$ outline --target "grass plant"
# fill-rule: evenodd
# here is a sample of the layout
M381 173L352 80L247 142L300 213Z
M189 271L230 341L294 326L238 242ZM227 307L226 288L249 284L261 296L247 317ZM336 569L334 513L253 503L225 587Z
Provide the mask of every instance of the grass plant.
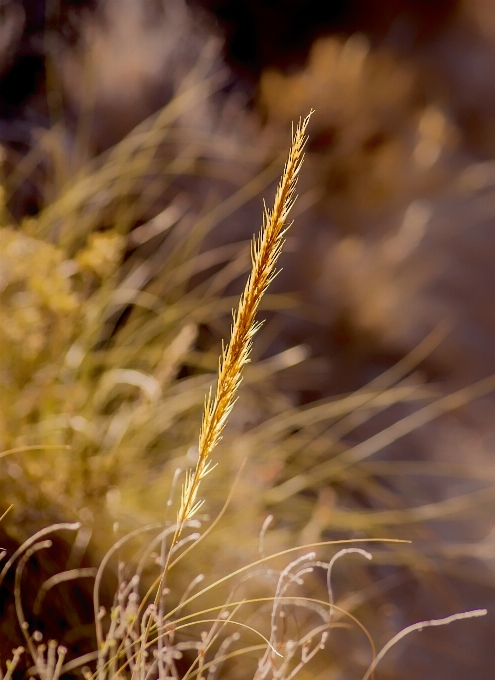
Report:
M464 457L458 463L396 458L393 446L422 436L416 452L430 451L430 424L494 389L491 378L448 396L440 383L425 380L421 368L446 334L442 327L384 373L356 391L303 404L300 397L322 364L306 345L290 346L280 335L280 310L305 319L326 314L301 306L296 297L265 290L273 277L297 180L307 119L297 130L290 158L259 238L250 246L256 199L279 177L285 153L224 90L229 77L218 58L218 43L195 34L193 50L182 39L192 28L181 1L168 3L163 25L151 33L135 3L112 2L105 28L92 27L59 73L67 91L54 93L53 101L72 101L81 116L76 132L56 115L27 153L10 149L15 162L3 164L0 179L0 488L4 505L13 507L0 526L0 545L6 549L1 576L0 656L5 660L16 647L5 677L30 672L44 680L81 674L101 679L171 677L290 678L360 677L372 659L365 632L379 641L400 640L413 616L393 584L429 583L441 616L462 608L445 584L444 574L494 584L479 562L467 565L458 557L493 556L493 539L445 541L453 521L491 522L495 500L493 471ZM416 196L417 149L440 150L441 167L453 135L445 115L433 106L415 112L412 71L387 53L377 53L357 36L316 44L308 72L288 77L264 73L259 97L270 121L290 122L305 106L317 106L311 121L315 153L307 154L311 188L300 182L296 218L325 194L343 223L356 226L369 214L382 215L396 191L407 202ZM397 282L389 257L401 268L400 252L416 246L414 221L410 233L405 228L374 250L351 238L329 251L327 289L336 297L354 300L364 326L391 325L388 304ZM153 72L170 75L170 102L98 156L93 151L120 139L112 111ZM393 626L382 621L381 608L389 593L398 606ZM39 193L36 213L18 207L31 186ZM138 48L120 52L123 25L127 38L139 32ZM218 345L229 333L229 312L236 307L231 338L218 363ZM252 349L256 311L270 313ZM335 267L345 268L350 290L332 284ZM218 379L206 405L198 445L194 445L208 387ZM118 75L127 71L136 59L134 84ZM254 264L239 307L237 292ZM180 71L167 55L184 54ZM425 619L438 612L433 596ZM367 566L372 542L375 567ZM311 229L296 242L303 249ZM117 86L109 104L109 82ZM421 177L435 176L436 164ZM400 313L409 318L409 304Z
M195 678L213 680L217 677L291 680L295 677L315 677L326 665L318 666L318 657L336 630L354 628L371 642L367 680L385 653L408 632L485 614L484 609L415 624L397 635L376 655L370 634L351 609L336 603L332 585L336 561L353 554L370 561L372 555L358 543L380 544L382 559L390 559L386 546L405 545L396 539L368 536L362 539L321 540L264 554L270 518L264 522L259 535L259 558L225 572L197 590L205 575L196 572L179 597L180 579L174 575L189 561L188 575L197 567L197 552L214 527L235 508L239 487L235 486L216 520L201 535L203 503L198 498L200 486L208 493L206 477L232 411L259 325L255 318L265 292L275 276L302 160L308 117L297 125L285 170L276 192L273 210L264 210L264 226L251 248L252 269L233 319L230 341L221 354L216 390L207 397L193 469L185 476L176 517L125 531L106 552L97 570L76 565L46 580L33 608L43 612L43 602L53 588L77 578L94 577L94 649L78 657L34 628L25 612L23 585L27 564L52 545L51 536L59 531L77 532L73 554L87 542L80 522L52 524L31 536L9 557L0 575L2 580L15 565L14 594L15 612L32 665L28 672L44 680L53 680L81 673L86 680ZM56 307L29 267L20 268L14 283L36 299L48 318L37 344L20 350L28 352L22 370L35 360L52 369L45 381L57 379L59 401L51 409L76 402L78 414L53 427L53 413L39 414L32 438L43 432L72 431L74 438L44 445L45 453L70 446L87 493L96 493L92 475L107 490L125 456L128 469L139 470L132 448L151 448L156 437L186 418L194 421L194 409L209 377L194 375L171 385L175 372L191 348L200 311L205 312L200 295L181 294L172 310L158 310L158 320L149 318L146 311L156 311L157 298L149 288L131 287L128 279L151 276L142 263L128 266L124 284L107 273L123 244L119 232L95 232L81 252L68 247L72 257L64 260L60 248L40 240L36 228L31 225L32 236L6 229L3 234L12 250L33 253L42 248L47 266L56 267L57 275L45 279L59 285ZM338 417L333 427L352 428L351 415L370 408L380 409L400 399L430 400L432 395L404 384L389 391L419 358L414 355L376 383L347 398L289 412L262 425L251 436L251 441L288 432L300 438L293 450L329 435L328 431L310 430L322 421ZM416 418L424 421L474 395L463 393L419 410ZM109 608L101 604L101 585L114 562L119 584ZM284 493L286 499L313 482L306 476L273 488L271 495ZM131 302L146 313L129 318L120 330L111 316ZM374 440L365 448L341 453L344 464L362 460L377 448ZM5 457L30 454L39 446L28 439L5 451ZM33 409L32 386L26 375L17 376L19 393ZM25 649L17 646L3 676L10 679L19 667ZM90 394L82 391L73 371L86 372L97 384ZM77 263L78 288L61 275L68 262ZM308 595L307 583L323 582L326 597ZM103 435L99 460L93 461L87 439L94 443ZM154 377L143 371L142 346L146 346ZM173 494L181 475L173 474L167 509L174 505ZM148 344L132 347L137 333L147 336ZM28 460L25 474L36 474L36 459ZM41 374L35 398L48 389ZM86 303L82 318L77 306L85 290ZM6 339L12 356L16 337L14 333ZM18 289L9 291L14 309L18 301ZM54 339L65 341L68 351L62 354ZM333 557L320 557L333 545ZM115 397L121 387L132 392ZM25 323L21 304L18 324ZM102 312L108 327L97 319ZM166 337L165 350L156 351ZM411 427L408 420L396 429ZM165 281L174 280L174 268ZM184 246L189 258L190 240ZM43 492L55 494L53 486Z

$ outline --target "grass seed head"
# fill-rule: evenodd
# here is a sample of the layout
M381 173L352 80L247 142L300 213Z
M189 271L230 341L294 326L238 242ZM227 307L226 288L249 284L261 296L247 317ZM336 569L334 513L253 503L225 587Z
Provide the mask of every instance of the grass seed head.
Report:
M222 350L219 366L216 391L209 394L206 400L199 438L197 465L185 479L178 516L179 531L184 522L191 518L202 504L196 500L200 482L211 471L210 456L220 440L229 416L234 406L242 379L244 366L250 361L253 337L262 324L255 319L263 295L277 274L276 264L284 244L284 238L288 228L287 219L295 200L298 175L304 158L305 134L312 112L306 118L299 121L292 138L292 144L284 170L276 191L273 209L269 210L264 204L263 224L259 234L253 239L251 251L252 268L237 308L233 313L230 342Z

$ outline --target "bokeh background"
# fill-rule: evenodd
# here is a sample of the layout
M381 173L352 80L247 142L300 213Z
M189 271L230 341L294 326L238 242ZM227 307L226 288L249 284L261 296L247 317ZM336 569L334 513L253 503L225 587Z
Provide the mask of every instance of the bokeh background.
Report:
M269 204L288 144L292 122L314 109L306 158L282 271L263 307L264 327L255 344L255 356L219 454L219 466L206 485L211 514L220 508L245 457L248 461L223 524L199 557L177 580L190 581L199 565L208 574L222 573L256 557L259 531L267 514L275 516L266 540L272 549L325 539L380 537L412 539L411 547L377 548L374 566L365 569L351 561L336 577L339 601L363 619L379 646L411 622L487 606L488 617L418 634L402 642L382 664L379 678L490 679L494 676L495 536L494 532L495 244L495 1L486 0L147 0L1 0L0 5L0 303L0 432L2 509L14 505L1 524L1 545L11 555L28 536L54 522L82 521L76 535L61 529L51 551L34 556L26 567L23 599L33 625L64 642L73 656L91 649L93 639L90 573L119 533L162 519L175 469L192 464L204 393L213 380L221 339L228 336L231 311L249 268L249 238L259 228L263 196ZM366 668L366 647L358 634L338 632L334 646L310 677L353 679ZM0 652L5 659L20 636L13 609L13 575L3 580ZM41 592L42 584L55 573L75 567L89 570L88 577ZM110 570L103 588L110 598L116 581ZM242 667L231 669L232 677L244 677Z

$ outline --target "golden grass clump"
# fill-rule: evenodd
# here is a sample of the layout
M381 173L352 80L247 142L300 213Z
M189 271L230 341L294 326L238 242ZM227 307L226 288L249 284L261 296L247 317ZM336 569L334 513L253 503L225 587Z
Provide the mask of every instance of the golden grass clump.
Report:
M161 510L163 492L174 472L166 469L169 462L185 455L216 361L216 354L193 348L200 328L210 329L234 303L222 297L226 286L249 266L247 243L209 250L202 241L224 216L252 198L261 185L246 187L246 176L258 167L258 158L236 163L239 174L230 174L229 190L235 206L222 203L223 185L216 206L209 205L197 184L222 185L211 176L213 166L228 166L221 141L213 144L208 131L184 129L183 119L209 100L221 77L215 70L215 55L211 49L181 85L181 93L107 152L79 166L65 143L61 126L49 130L29 155L1 180L0 283L0 445L3 479L17 479L3 486L4 501L15 506L6 530L21 541L45 522L45 509L60 508L48 521L79 513L80 507L110 507L106 493L113 488L129 523L152 521ZM9 211L17 189L30 178L30 167L48 155L40 211L34 216L19 220ZM151 483L154 491L140 499L140 490ZM29 525L20 508L31 507ZM50 172L56 160L62 168L59 174Z
M38 219L38 228L45 218L46 235L32 224L33 237L5 229L5 252L11 260L24 242L49 254L55 273L44 282L57 284L71 304L45 310L47 329L56 334L63 347L42 344L32 363L36 372L50 364L51 373L38 381L35 395L28 376L10 374L31 408L36 399L41 413L29 410L31 428L23 430L21 418L5 430L6 440L21 447L42 436L72 452L63 476L68 484L77 478L82 489L80 499L71 499L68 487L61 502L66 509L94 494L92 507L98 510L110 483L114 485L95 529L103 533L112 518L112 499L142 477L147 481L145 501L152 505L149 479L156 483L161 521L146 524L133 516L133 523L120 511L127 523L96 569L81 566L91 531L79 522L54 524L39 530L10 555L0 574L1 586L15 565L14 618L23 634L31 675L50 680L81 673L86 680L145 680L175 677L217 679L225 665L224 678L290 680L295 677L327 677L329 655L317 661L335 628L352 628L371 642L371 655L363 662L345 658L345 670L368 665L367 679L386 652L408 632L485 614L484 609L413 625L394 636L376 656L372 638L352 611L368 596L359 592L353 600L335 602L332 587L334 562L352 552L370 560L368 551L345 546L329 559L320 558L315 551L356 542L353 538L335 541L319 535L334 522L311 528L302 547L292 534L289 548L263 553L270 518L261 527L258 559L247 557L246 538L259 527L243 509L236 513L237 491L205 533L198 532L206 518L198 516L200 484L211 469L211 455L221 439L251 355L253 337L261 325L255 318L268 287L274 279L301 166L310 114L298 124L272 210L265 208L262 230L251 246L251 271L233 318L230 341L221 353L216 390L206 399L194 470L186 475L176 521L163 520L163 493L169 468L179 469L187 457L175 455L183 450L209 376L193 374L176 380L178 368L190 354L197 327L224 312L210 297L205 303L202 286L183 288L183 268L197 257L188 232L175 235L176 256L150 274L153 260L142 261L131 251L126 272L120 280L114 269L125 245L124 228L99 232L91 226L97 215L88 215L85 244L70 243L70 230L63 246L43 249L43 238L52 235L50 212ZM349 398L282 412L244 437L237 431L236 440L258 454L257 465L274 453L289 459L292 436L319 439L314 427L327 420L346 425L345 417L362 409L383 408L400 398L387 388L400 381L417 359L417 355ZM34 626L43 619L45 602L62 583L94 577L92 638L83 651L71 643L71 630L60 645ZM206 576L196 571L203 554L198 544L223 517L242 525L241 566L231 567L219 550L222 576L215 575L210 563L202 565L209 582L198 592L196 588ZM38 618L34 624L27 605L27 564L53 545L48 536L61 530L77 532L65 569L42 583L31 610ZM28 268L12 269L3 296L12 306L24 301L43 309L43 290ZM287 500L317 481L296 476L271 491ZM156 447L171 457L155 477L144 475L143 451L151 456ZM342 470L374 453L380 444L372 441L366 450L345 450ZM339 511L332 510L340 528L364 527L363 515ZM21 473L31 480L48 476L41 462L30 459ZM15 648L5 678L24 669L24 648ZM367 537L357 542L387 542L400 550L404 542L370 535L383 527L368 525ZM104 591L105 575L113 570L118 582L113 602ZM136 306L120 328L115 316L132 303ZM286 351L272 359L272 367L288 365ZM222 551L234 546L232 526ZM56 498L57 487L43 489L48 498ZM175 450L170 446L176 430L180 430ZM319 480L331 475L318 467ZM180 559L181 571L168 574ZM260 488L258 503L269 498ZM379 558L392 561L385 548ZM194 546L194 559L183 560ZM313 463L318 462L318 449L313 450ZM81 201L80 188L71 195Z
M58 669L66 675L78 672L84 650L99 664L99 678L154 677L147 650L157 652L160 676L211 673L237 641L225 629L242 625L236 618L238 598L273 594L272 584L281 579L277 595L249 611L243 621L262 631L260 676L293 677L299 652L308 660L311 635L319 642L346 617L357 615L380 637L380 596L389 581L351 563L341 575L338 591L352 592L329 607L325 578L308 576L297 597L320 599L318 627L270 630L269 606L289 619L297 609L287 592L300 585L300 570L330 569L330 563L311 556L287 566L276 554L300 545L340 538L428 538L426 549L394 542L374 556L377 564L408 566L408 578L429 575L451 567L449 549L471 554L492 549L489 541L449 546L437 526L482 503L487 516L493 505L493 480L469 461L456 466L397 460L371 458L410 433L492 389L490 380L445 398L439 384L427 385L418 369L438 344L433 335L392 368L351 394L334 396L354 385L343 363L344 383L327 370L325 357L279 332L286 322L273 313L251 354L257 311L292 307L298 324L313 312L293 296L266 294L283 242L301 160L308 117L299 124L272 211L265 210L262 233L249 248L256 197L279 177L285 150L276 144L292 120L314 105L309 165L317 191L300 189L297 216L316 203L352 233L364 221L410 199L427 180L439 179L454 138L447 115L436 105L417 104L412 66L385 51L372 49L362 37L332 38L315 45L308 68L299 75L264 74L260 99L271 125L263 133L235 101L217 96L226 80L212 43L190 49L186 13L152 33L124 13L142 11L108 2L110 36L88 31L79 56L63 64L61 76L81 121L73 145L62 121L42 134L33 148L2 175L0 250L0 486L4 503L15 506L1 527L0 545L19 557L16 596L29 621L30 651L40 678L49 675L36 625L69 651ZM411 307L399 294L405 256L426 231L424 202L412 205L399 232L375 246L357 238L343 240L335 249L310 236L319 225L331 241L333 224L312 211L305 219L315 223L299 242L290 287L298 289L305 270L308 284L337 300L358 328L400 330L392 315L395 299L407 321L423 336ZM142 91L114 73L150 50L154 72L172 74L170 103L121 138L143 115L127 106L127 95ZM76 621L71 578L90 580L108 547L94 588L106 608ZM200 510L199 488L213 517L218 513L242 459L250 462L231 495L219 529L199 545L194 534L208 519ZM335 646L321 655L320 672L353 675L360 640L345 647ZM42 526L70 519L77 538L62 538L48 551L23 542ZM413 493L450 476L462 479L473 476L471 492L455 498ZM254 572L249 590L243 580L258 555L260 525L273 559L268 585ZM237 281L253 268L233 320L231 340L221 354L217 385L204 405L204 395L218 370L217 338L227 337L230 311L237 303ZM204 588L200 608L191 592L199 582L198 563L208 582L221 584L240 573L242 596ZM163 520L164 501L178 470L188 469L177 518ZM40 193L39 212L26 219L13 197L26 191L34 177ZM1 657L17 645L15 613L0 620ZM157 47L173 53L178 40L192 70L186 76L172 64L164 68ZM241 649L234 648L226 676L233 680L253 676ZM200 612L227 600L235 605L226 620L209 625ZM138 24L139 44L119 54L123 24L127 37ZM187 671L173 667L180 655L198 653L197 667ZM330 307L325 296L317 311L320 337L327 339L325 323ZM409 623L410 611L402 599L392 634ZM143 595L158 573L154 612ZM306 248L317 250L317 266L304 266ZM242 378L243 396L225 430ZM205 405L198 446L190 446ZM268 506L274 515L269 535L263 522ZM214 453L223 464L207 479ZM193 559L184 559L183 546L193 543ZM296 623L313 623L307 608ZM6 577L0 599L13 593ZM421 450L430 450L431 436L426 432ZM316 400L322 380L329 389ZM60 604L57 615L49 614L53 601ZM120 590L111 601L117 573ZM25 662L16 652L11 667ZM433 601L425 619L438 611ZM123 668L123 646L130 665ZM339 371L339 354L330 358Z

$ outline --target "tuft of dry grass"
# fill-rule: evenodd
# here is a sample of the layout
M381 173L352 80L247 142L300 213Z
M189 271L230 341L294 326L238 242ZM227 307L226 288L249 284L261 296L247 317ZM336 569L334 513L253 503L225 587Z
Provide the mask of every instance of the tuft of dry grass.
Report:
M30 674L45 680L54 680L80 671L86 680L144 680L174 677L216 679L226 663L225 677L288 680L298 675L315 677L312 664L319 663L323 673L328 674L328 662L316 660L334 629L352 626L369 637L373 659L366 676L370 678L378 661L408 632L485 614L484 609L412 625L397 635L375 656L371 636L353 613L361 593L350 607L334 602L331 577L336 559L353 552L370 559L370 554L358 548L342 548L327 562L312 549L367 541L403 545L401 540L375 538L303 541L305 545L277 551L264 556L263 541L270 521L261 527L259 560L246 560L240 568L221 567L228 572L196 592L205 575L197 574L198 552L191 562L195 575L179 599L180 584L175 580L170 591L163 586L168 572L186 553L211 531L218 519L201 535L198 494L202 480L212 469L212 454L220 441L251 355L253 338L261 324L255 320L262 299L277 273L276 265L283 246L303 155L310 115L298 124L272 210L265 207L263 225L251 248L251 271L233 318L230 341L220 356L217 387L206 398L195 467L186 477L176 521L149 524L124 534L106 553L97 570L93 594L95 645L83 655L69 643L60 645L32 626L22 606L29 599L23 591L28 563L52 544L45 537L60 529L77 531L74 555L85 529L79 523L51 525L30 538L9 558L0 575L0 581L16 562L14 594L15 612L27 648L15 648L5 678L19 672L25 650ZM80 324L88 334L81 363L93 359L93 354L104 353L96 366L88 365L88 393L93 397L93 376L98 376L97 397L83 410L89 423L112 417L111 425L95 432L93 448L80 446L81 458L97 449L103 459L104 444L97 447L98 436L124 426L123 435L110 445L111 463L122 469L126 448L148 451L162 429L176 430L180 421L173 416L174 397L182 400L176 408L183 421L204 388L203 376L192 376L173 384L178 367L194 339L200 320L213 313L197 311L205 304L200 288L188 293L191 310L178 332L176 324L185 320L179 294L171 315L151 324L145 314L131 315L122 329L108 336L105 349L93 349L101 335L102 310L111 309L115 294L131 290L130 283L108 280L108 262L116 263L124 241L121 232L97 232L88 225L88 243L85 249L65 245L67 253L51 248L53 263L72 256L83 284L89 267L102 283L87 287L111 299L107 303L95 294L92 325L80 323L69 337L71 349L81 345ZM397 390L388 390L416 363L423 348L384 377L346 399L283 413L251 434L251 449L256 450L272 429L280 436L279 447L290 434L318 439L314 424L344 416L336 425L340 435L353 425L345 420L362 409L381 408L398 400ZM65 581L95 576L95 569L75 567L46 580L34 602L33 613L40 614L47 591ZM118 589L109 608L102 605L104 572L118 559ZM119 384L140 388L144 394L133 401L116 401L117 413L111 413L109 396ZM140 544L133 573L125 561L127 543L139 539L150 530L156 533L144 546ZM162 288L178 278L177 270L190 257L189 242L185 243L183 259L169 263L169 276L163 275ZM158 303L149 292L157 289L142 283L143 289L132 291L154 308ZM27 278L31 290L42 298L43 291L23 267L17 276L21 284ZM80 293L74 281L57 287L64 313L64 295ZM63 367L74 370L73 384L81 387L73 350ZM296 557L285 567L277 567L278 559L311 548L311 552ZM264 597L260 574L275 587L274 595ZM133 431L137 438L125 439L132 415L138 415ZM3 451L3 455L39 448L27 445ZM321 598L321 578L312 575L323 571L327 593ZM257 578L255 596L245 584L252 576ZM153 355L146 374L142 349ZM131 273L142 270L130 257L127 264ZM3 236L10 242L17 234L7 228ZM147 604L158 582L155 603ZM157 571L155 585L142 596ZM231 586L226 599L217 591ZM243 529L250 521L243 510ZM215 607L209 604L210 593L216 597ZM71 386L67 370L60 375ZM134 352L140 353L141 364L134 361ZM347 673L353 660L345 659ZM142 339L148 332L154 343ZM72 428L81 427L82 415ZM48 413L56 413L57 401ZM77 304L68 309L76 315ZM286 489L282 482L274 491ZM389 560L385 552L378 559Z
M269 551L360 533L358 536L420 538L420 545L392 544L374 557L377 564L407 566L409 574L426 582L425 574L455 571L450 556L493 554L490 540L449 545L437 528L440 521L472 513L473 504L483 504L485 516L493 504L493 478L468 460L456 465L372 458L383 448L491 388L488 381L444 399L441 385L425 383L418 369L437 342L429 342L354 394L334 397L353 382L340 383L331 376L332 396L303 406L299 399L308 382L312 385L323 360L305 345L270 344L280 331L276 317L262 331L251 354L259 298L250 279L235 317L232 340L222 353L218 385L207 402L199 447L193 447L205 394L218 368L217 338L229 336L230 311L238 298L228 298L256 258L268 282L276 275L261 267L269 222L284 215L284 178L264 227L248 258L254 206L250 201L279 176L278 138L250 129L237 103L220 104L213 96L226 77L215 56L215 45L195 43L194 50L183 39L190 29L187 14L168 20L160 32L160 46L176 54L175 40L188 54L180 72L172 62L158 71L169 74L174 95L161 111L142 123L103 155L93 158L96 148L106 148L136 122L118 90L117 64L128 72L128 60L114 59L127 14L140 12L128 3L108 3L112 35L87 33L80 64L64 62L61 81L70 80L68 98L82 116L74 144L62 124L51 127L23 160L0 178L0 476L4 503L14 503L4 530L19 543L3 542L9 555L37 529L60 519L83 519L66 572L65 537L51 551L39 550L20 564L17 600L21 595L32 634L39 614L45 640L57 637L69 657L64 661L65 676L82 660L73 656L89 649L101 672L112 679L123 659L114 651L122 645L132 650L132 665L122 670L145 678L150 657L137 660L148 621L155 621L146 645L159 645L165 620L177 627L181 593L198 583L198 564L210 581L252 563L267 504L274 520L268 536ZM440 162L421 172L436 177L451 142L447 118L430 106L423 113L411 111L412 85L406 65L368 51L360 37L315 48L311 78L269 77L261 93L269 119L289 123L311 104L319 111L311 119L312 168L304 167L325 193L334 218L359 227L365 215L382 213L395 191L407 202L417 189L417 150L440 148ZM370 247L364 239L345 239L335 250L323 248L325 276L321 279L332 300L349 307L356 327L396 329L389 301L399 299L400 248L410 248L416 222L405 220L398 234ZM338 590L352 593L336 602L349 613L368 616L367 624L378 639L382 624L378 598L389 588L389 581L352 563L339 575ZM90 624L74 624L73 591L62 590L61 575L89 579L84 565L102 565L101 601L108 609ZM249 456L250 465L222 517L222 527L199 546L192 532L205 519L198 513L198 495L206 498L214 516L222 505L233 468ZM204 646L196 629L191 641L170 636L160 651L169 654L195 650L215 679L215 626L222 628L217 641L229 641L222 623L215 624ZM8 215L13 196L30 180L33 167L46 157L37 172L41 212L27 219ZM417 506L414 490L471 475L474 492ZM270 631L270 617L257 612L269 661L275 647L282 649L285 671L269 664L263 668L280 676L290 672L292 634ZM333 634L320 662L324 678L340 665L351 676L360 646L351 640L346 651ZM163 522L163 501L176 470L192 467L184 486L181 522ZM125 544L119 558L127 564L113 608L110 607L117 556L106 566L100 557L121 535L139 531L138 546ZM162 58L138 21L132 22L141 42L128 51L133 63L149 48L155 73ZM184 616L224 601L215 588L203 591L200 608L186 595L181 600ZM142 597L155 577L167 572L158 611ZM0 657L20 642L9 637L17 624L4 616L1 625ZM73 615L70 622L49 630L53 601ZM298 215L322 196L299 185ZM265 294L260 309L293 306L288 297ZM328 599L317 577L298 592ZM402 597L394 626L404 627L409 621L408 604ZM253 677L243 657L230 679ZM32 658L44 680L45 642ZM158 536L147 542L141 527L154 525L167 540ZM243 397L224 432L242 377ZM304 271L304 240L299 241L296 270ZM270 246L282 248L285 221ZM402 305L409 326L415 323L410 305ZM204 483L214 457L223 461ZM431 433L425 432L422 449L430 451ZM135 574L133 549L143 551ZM221 222L238 210L227 232ZM195 559L183 559L190 540ZM93 532L88 561L80 562ZM91 64L104 66L91 81ZM102 648L92 645L96 625ZM108 111L125 108L126 120ZM270 359L255 360L261 346ZM400 133L387 134L389 119ZM143 601L132 630L129 621ZM47 560L39 578L38 560ZM297 305L297 316L311 311Z

